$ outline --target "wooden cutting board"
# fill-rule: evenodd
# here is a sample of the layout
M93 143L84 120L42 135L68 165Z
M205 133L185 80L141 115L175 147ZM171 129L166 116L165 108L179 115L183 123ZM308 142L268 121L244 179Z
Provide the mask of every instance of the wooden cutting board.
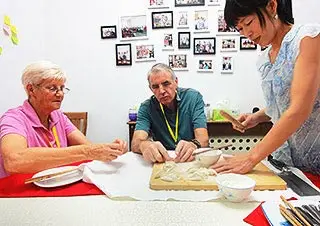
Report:
M163 166L163 163L154 164L152 174L150 180L150 188L154 190L218 190L218 187L215 181L215 176L211 176L205 181L189 181L182 179L177 181L171 182L164 181L159 178L155 179L155 175L157 175L157 172L161 170ZM267 167L263 163L259 163L251 172L246 175L256 181L256 185L254 190L286 190L287 186L286 182L274 173Z

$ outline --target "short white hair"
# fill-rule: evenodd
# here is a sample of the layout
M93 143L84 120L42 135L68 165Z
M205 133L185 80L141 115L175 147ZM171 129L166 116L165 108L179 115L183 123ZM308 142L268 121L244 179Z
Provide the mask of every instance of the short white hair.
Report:
M150 85L150 76L153 74L160 72L166 72L170 74L173 81L174 80L176 79L176 76L173 70L167 65L163 63L158 63L154 65L153 65L151 69L150 70L147 75L147 79Z
M24 88L27 92L26 86L30 84L32 85L36 85L40 84L45 80L57 80L65 82L66 80L66 75L64 71L57 65L49 61L38 61L27 65L22 74L22 83L24 87Z

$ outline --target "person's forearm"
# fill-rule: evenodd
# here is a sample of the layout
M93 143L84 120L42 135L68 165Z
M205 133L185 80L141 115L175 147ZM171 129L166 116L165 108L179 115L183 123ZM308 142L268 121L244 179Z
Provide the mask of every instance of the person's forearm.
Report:
M209 137L207 136L202 136L197 139L200 143L202 148L203 147L208 147L209 145Z
M144 142L151 142L150 140L146 139L134 139L132 140L131 149L133 150L130 150L136 153L142 153L141 149L140 148L141 144Z
M302 125L304 121L308 118L309 112L293 111L288 110L284 113L280 119L271 129L263 139L262 141L258 143L256 147L250 151L251 155L256 162L259 162L272 153L278 148L286 141L287 141L292 134Z
M4 159L4 165L7 172L11 174L16 173L33 173L38 172L42 170L72 163L80 161L89 160L88 153L90 150L90 145L79 145L63 148L43 148L39 147L35 148L28 148L20 152L10 155L11 159Z

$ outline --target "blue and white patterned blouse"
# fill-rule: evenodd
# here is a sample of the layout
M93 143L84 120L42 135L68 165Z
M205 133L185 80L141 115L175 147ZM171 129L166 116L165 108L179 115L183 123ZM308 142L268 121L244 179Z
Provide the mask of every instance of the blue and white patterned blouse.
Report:
M261 73L262 81L262 87L266 104L266 113L271 119L273 123L276 123L284 112L288 109L290 102L290 92L294 68L296 59L299 53L301 40L306 36L315 37L320 34L320 24L310 24L308 25L294 25L291 29L285 36L283 40L277 57L273 65L270 61L268 54L270 47L264 51L257 64L259 72ZM279 148L273 153L273 157L289 165L294 165L302 170L320 174L320 92L319 90L311 115L295 133Z

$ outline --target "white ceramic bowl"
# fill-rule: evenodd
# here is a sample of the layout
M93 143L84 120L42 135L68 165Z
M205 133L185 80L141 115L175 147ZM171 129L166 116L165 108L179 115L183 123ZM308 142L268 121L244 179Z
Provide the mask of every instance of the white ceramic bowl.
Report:
M239 174L228 173L226 174L220 174L216 176L216 182L219 188L220 192L229 200L233 202L240 202L248 198L255 187L256 181L247 176Z
M197 154L196 157L197 163L202 167L208 168L209 167L218 161L222 153L222 151L220 150L210 150L212 151L203 152L205 153ZM203 151L200 149L196 150L199 151ZM207 149L209 148L205 148L202 150Z

